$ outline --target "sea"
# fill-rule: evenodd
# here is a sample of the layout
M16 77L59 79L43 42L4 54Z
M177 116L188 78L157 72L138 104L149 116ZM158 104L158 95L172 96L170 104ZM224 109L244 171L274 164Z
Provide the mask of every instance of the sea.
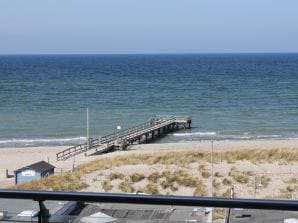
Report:
M291 139L298 138L298 54L163 54L155 55L0 55L0 147L19 147L73 145L86 141L86 110L89 110L90 137L98 137L117 131L117 125L124 129L145 122L156 116L188 115L192 116L192 129L172 133L157 142L179 142L205 140L236 140Z

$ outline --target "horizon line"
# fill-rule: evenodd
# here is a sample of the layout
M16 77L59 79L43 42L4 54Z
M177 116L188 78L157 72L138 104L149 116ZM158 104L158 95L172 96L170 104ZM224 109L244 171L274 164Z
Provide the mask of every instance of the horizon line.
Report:
M141 53L0 53L0 56L26 56L26 55L30 56L35 56L41 55L39 56L46 55L95 55L224 55L229 54L227 55L238 54L243 54L241 55L248 54L298 54L298 50L297 52L288 52L284 51L286 52L202 52L192 53L184 52L178 53L180 52L174 53L176 52L168 53L159 52L153 53L145 53L147 52Z

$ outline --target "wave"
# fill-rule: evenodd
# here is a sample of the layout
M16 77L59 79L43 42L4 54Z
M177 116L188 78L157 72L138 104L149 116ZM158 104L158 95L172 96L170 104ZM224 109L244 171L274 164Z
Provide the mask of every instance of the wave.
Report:
M188 133L174 133L171 135L180 137L191 136L214 136L218 134L215 132L192 132Z
M86 137L73 137L71 138L49 138L29 139L10 139L0 140L0 145L1 147L8 146L8 147L13 146L32 146L59 145L69 145L81 143L85 141L86 139Z
M227 139L243 140L248 139L246 140L253 139L279 139L286 138L281 135L274 134L270 135L261 135L253 134L249 132L245 132L238 134L226 134L223 132L216 132L210 131L208 132L192 132L176 133L170 134L173 136L177 137L181 137L181 138L185 137L186 138L182 140L188 140L196 138L206 138L206 139L211 137L214 139L222 140Z

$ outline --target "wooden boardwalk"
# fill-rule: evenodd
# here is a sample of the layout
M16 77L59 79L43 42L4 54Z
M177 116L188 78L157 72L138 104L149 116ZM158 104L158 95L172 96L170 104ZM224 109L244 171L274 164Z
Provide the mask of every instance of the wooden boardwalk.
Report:
M132 144L136 142L141 143L148 143L149 141L162 136L170 132L178 130L182 128L191 128L191 116L174 116L172 117L154 118L147 122L137 126L119 131L102 137L97 139L89 138L88 143L77 145L66 149L56 154L57 160L65 160L78 154L85 153L86 156L103 153L117 149L122 150L126 149L128 145Z

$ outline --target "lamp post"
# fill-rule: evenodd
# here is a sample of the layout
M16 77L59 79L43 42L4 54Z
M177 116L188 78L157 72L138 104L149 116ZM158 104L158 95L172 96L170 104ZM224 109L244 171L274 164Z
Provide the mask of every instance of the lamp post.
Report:
M211 197L213 197L213 149L214 151L213 144L213 138L211 141ZM214 208L211 208L211 214L210 212L211 216L211 223L213 222L213 212Z
M213 144L213 138L211 141L212 146L211 147L211 197L213 197L213 173L214 173L213 158L214 151Z
M86 113L87 111L86 117L87 115L86 120L87 129L86 132L87 130L86 134L86 138L87 142L86 141L87 145L87 149L89 149L90 145L89 144L89 110L87 106L87 110Z

